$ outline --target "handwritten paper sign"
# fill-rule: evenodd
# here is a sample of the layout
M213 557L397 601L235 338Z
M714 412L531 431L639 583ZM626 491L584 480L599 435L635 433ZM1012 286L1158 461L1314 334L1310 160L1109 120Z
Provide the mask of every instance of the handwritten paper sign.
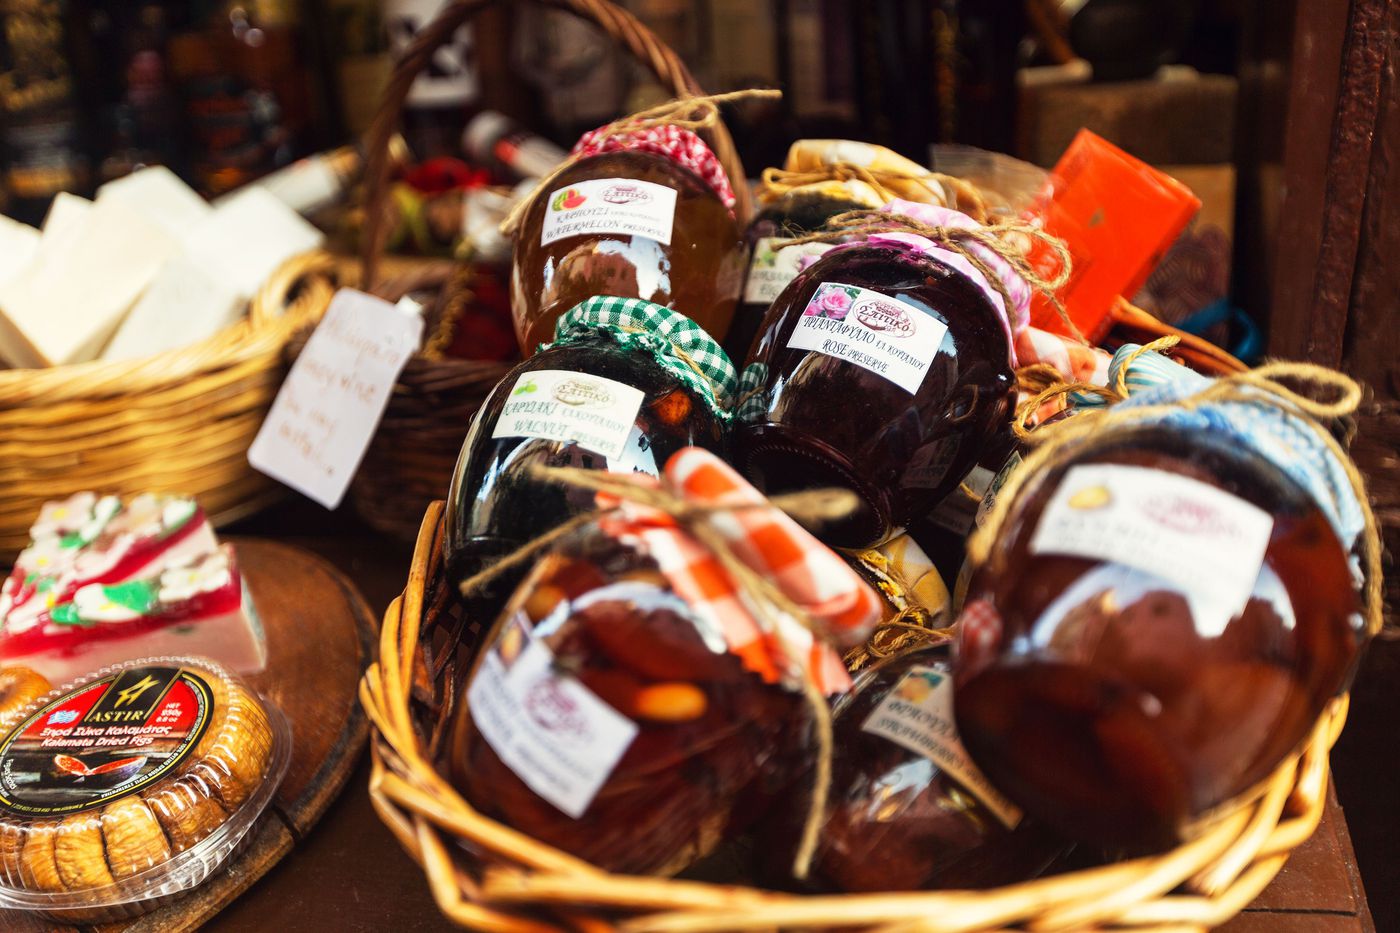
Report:
M387 405L390 392L405 363L420 344L424 323L420 315L357 290L342 289L336 294L325 315L291 369L247 455L254 468L302 492L331 510L339 505Z

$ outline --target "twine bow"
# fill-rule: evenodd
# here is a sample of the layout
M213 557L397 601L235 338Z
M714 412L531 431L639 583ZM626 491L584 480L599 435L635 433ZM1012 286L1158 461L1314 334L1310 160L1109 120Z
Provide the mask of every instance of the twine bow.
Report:
M775 99L781 97L781 91L776 89L747 89L721 94L678 98L616 120L595 131L593 135L595 142L654 126L670 125L696 132L715 126L720 122L719 105L726 103L745 100ZM513 236L525 215L533 205L563 173L574 165L580 157L571 155L548 175L540 180L530 194L519 200L501 224L499 229L503 236Z
M1025 485L1047 474L1085 443L1107 429L1145 422L1167 413L1222 402L1235 402L1271 405L1298 418L1309 427L1344 470L1362 515L1361 554L1364 571L1363 602L1368 634L1379 634L1384 624L1383 609L1381 547L1378 526L1368 498L1363 477L1343 447L1323 422L1352 414L1362 401L1362 386L1343 374L1312 363L1272 362L1252 370L1221 377L1192 395L1167 403L1129 407L1115 406L1102 409L1088 409L1068 420L1040 426L1033 435L1039 442L1009 479L984 522L967 541L968 561L976 568L987 561L1015 500ZM1018 415L1054 395L1086 388L1076 383L1050 387L1018 409ZM1125 376L1131 356L1120 369L1116 390L1088 386L1113 401L1121 400L1126 391ZM1135 354L1171 345L1175 338L1164 338L1140 349Z
M989 216L986 201L977 186L961 178L934 172L918 175L887 169L875 169L845 161L833 161L812 169L794 170L770 167L763 170L758 195L765 201L778 198L797 189L829 181L843 182L853 180L865 183L885 202L906 196L896 186L917 184L936 196L941 194L931 186L936 184L952 192L957 203L950 205L983 224Z
M849 211L833 216L826 224L827 230L792 239L776 245L780 249L810 242L836 242L850 238L897 232L912 233L933 241L966 259L1001 297L1009 317L1015 303L1007 287L998 274L972 244L991 252L1003 260L1030 286L1044 295L1076 339L1087 344L1087 339L1069 317L1056 292L1070 281L1072 258L1064 241L1025 221L1003 221L978 228L965 228L929 225L906 215L870 209ZM1056 255L1056 270L1048 278L1030 266L1023 251L1007 240L1015 237L1024 237L1047 246Z
M608 514L620 511L624 502L651 508L672 518L685 531L711 551L745 597L762 632L782 643L780 617L790 617L821 638L808 614L772 582L739 558L722 532L713 523L714 516L742 509L777 507L802 524L809 525L843 518L859 506L857 496L844 489L820 489L773 497L766 503L715 505L693 503L664 488L638 484L626 476L585 469L535 466L529 471L533 478L593 491L619 500L619 504L580 514L531 541L460 584L462 595L471 596L508 570L528 560L553 543ZM799 681L812 713L817 741L817 759L811 798L792 870L799 880L808 875L830 792L833 746L829 705L805 667ZM490 644L498 634L504 619L499 618L482 643ZM790 659L803 656L801 649L787 652Z

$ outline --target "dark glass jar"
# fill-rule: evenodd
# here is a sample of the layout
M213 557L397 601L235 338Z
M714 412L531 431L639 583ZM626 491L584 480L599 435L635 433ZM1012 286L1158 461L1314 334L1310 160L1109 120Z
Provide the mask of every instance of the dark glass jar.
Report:
M728 329L744 278L745 250L740 229L730 211L712 187L696 173L665 156L644 151L618 151L583 157L559 174L526 213L516 234L512 276L512 300L517 336L526 357L553 338L555 322L567 309L595 295L635 297L684 311L718 340Z
M861 497L861 509L822 531L825 542L844 547L867 547L883 541L937 504L981 458L986 442L1009 423L1015 384L1006 325L981 285L946 262L903 244L869 242L839 246L797 276L770 308L745 370L734 440L736 463L752 482L770 495L814 487L844 487Z
M834 196L827 191L798 190L779 197L759 211L750 224L745 237L750 257L743 295L723 344L732 359L742 360L746 357L771 304L796 275L802 262L812 260L831 249L833 244L818 242L778 248L783 243L807 234L823 231L829 218L843 212L868 208L864 203Z
M1115 846L1164 848L1188 837L1233 799L1260 784L1307 736L1322 711L1350 677L1365 635L1347 554L1327 517L1303 487L1236 437L1153 424L1108 429L1052 467L1030 478L1013 499L987 561L974 572L960 623L955 698L959 733L984 773L1030 814L1076 838Z
M472 804L490 817L612 872L671 874L710 852L728 834L740 811L753 812L744 795L760 785L782 784L809 766L810 710L801 693L752 673L705 616L678 594L650 555L639 550L637 535L616 536L592 524L541 559L511 599L481 653L455 721L447 753L450 778Z
M920 648L887 659L857 675L852 691L839 699L833 708L834 753L830 800L807 885L814 888L855 892L900 891L936 888L984 888L1034 878L1069 847L1063 840L1028 820L992 787L970 761L956 734L951 706L952 678L946 647ZM786 820L789 828L799 827L806 810L795 805ZM780 847L781 860L773 868L788 868L791 856Z
M455 469L445 516L445 554L449 573L460 580L575 515L593 508L592 492L539 481L531 472L537 466L585 468L657 476L668 457L687 445L724 452L728 425L720 406L733 389L733 371L721 349L678 312L635 300L596 298L578 306L560 321L560 340L515 367L493 390L473 419ZM691 367L696 358L709 361L706 379Z

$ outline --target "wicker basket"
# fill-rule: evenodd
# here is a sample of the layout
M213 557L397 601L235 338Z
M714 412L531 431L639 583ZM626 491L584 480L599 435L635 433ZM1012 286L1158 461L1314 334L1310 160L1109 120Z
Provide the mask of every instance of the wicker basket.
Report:
M358 512L375 528L411 541L426 505L445 494L470 421L487 394L509 369L509 364L419 354L412 358L400 376L375 437L353 481L349 495ZM415 78L427 65L433 53L476 13L503 0L456 0L417 36L398 63L366 142L368 156L365 225L359 287L386 298L402 290L394 278L379 275L385 236L381 206L389 191L389 142L398 125L403 103ZM631 14L606 0L531 0L542 5L567 11L594 23L655 74L656 78L676 96L704 94L680 58ZM728 131L721 125L702 133L732 179L745 178ZM448 293L438 303L440 313L471 313L469 285L442 274L440 285ZM737 214L744 221L750 208L747 187L736 183ZM432 287L424 277L415 287Z
M440 635L450 643L472 638L475 627L455 610L441 568L441 503L434 503L423 521L405 593L389 607L381 632L378 661L366 674L360 694L373 723L371 795L378 813L426 873L437 904L452 921L470 928L498 931L578 930L685 931L844 929L970 933L1005 930L1198 931L1222 924L1249 904L1276 875L1292 850L1311 835L1322 816L1328 780L1328 753L1345 720L1348 699L1342 697L1324 714L1300 754L1281 765L1255 798L1194 841L1168 853L987 891L803 897L734 886L609 874L478 814L432 767L446 724L461 712L463 671L450 657L429 658L421 647Z
M246 454L285 375L283 348L293 336L323 313L331 293L325 256L291 261L274 275L251 306L248 318L201 342L138 360L85 363L39 370L0 370L0 564L7 561L29 542L28 530L44 501L91 489L126 495L150 490L180 492L196 496L216 525L253 512L284 493L282 487L251 469Z

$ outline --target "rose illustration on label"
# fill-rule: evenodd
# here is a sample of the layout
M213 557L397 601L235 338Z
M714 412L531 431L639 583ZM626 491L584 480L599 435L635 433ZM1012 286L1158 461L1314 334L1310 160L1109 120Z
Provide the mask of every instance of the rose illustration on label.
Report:
M892 336L901 338L911 336L915 333L916 325L911 315L896 302L870 301L859 306L856 311L857 320L870 329Z
M604 385L580 378L568 380L557 385L552 394L557 401L572 407L609 407L613 402L612 395Z
M816 316L841 321L845 319L853 304L855 291L852 287L826 283L819 288L804 312L804 316Z
M530 688L525 700L525 708L532 720L543 729L565 738L571 742L586 743L592 739L587 720L577 704L564 690L562 685L556 678L548 676L539 680Z
M628 204L651 200L651 194L636 185L624 184L615 184L606 189L602 196L604 201L613 204Z
M556 212L572 210L582 206L588 198L575 189L570 188L559 192L551 203L551 209Z

